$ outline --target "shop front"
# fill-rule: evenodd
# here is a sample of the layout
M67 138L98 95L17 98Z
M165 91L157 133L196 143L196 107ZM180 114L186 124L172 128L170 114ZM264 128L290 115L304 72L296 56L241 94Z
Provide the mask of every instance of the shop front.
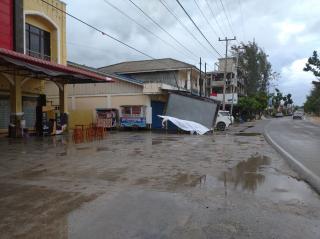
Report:
M114 82L110 78L92 71L80 69L51 62L6 49L0 48L0 69L1 83L3 83L3 91L0 95L0 128L2 132L7 131L11 137L21 137L24 131L33 128L35 128L38 135L41 135L47 128L63 130L62 125L66 124L68 111L67 106L67 93L66 86L69 84L94 83L101 83ZM41 82L46 81L51 81L55 83L59 89L59 103L58 107L51 107L46 104L45 96L40 94L29 95L25 95L25 86L27 81L34 81L37 86L41 86ZM50 131L50 134L55 131Z

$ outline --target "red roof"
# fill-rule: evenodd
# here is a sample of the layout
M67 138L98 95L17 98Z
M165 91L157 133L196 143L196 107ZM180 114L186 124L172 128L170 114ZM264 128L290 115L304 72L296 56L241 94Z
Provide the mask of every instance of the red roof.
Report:
M85 76L93 79L96 80L108 82L114 82L114 80L101 74L97 74L96 72L82 69L55 63L37 58L24 54L10 50L2 48L0 48L0 54L8 57L26 62L30 64L46 68L51 70L72 74L77 74ZM78 80L81 81L81 79Z

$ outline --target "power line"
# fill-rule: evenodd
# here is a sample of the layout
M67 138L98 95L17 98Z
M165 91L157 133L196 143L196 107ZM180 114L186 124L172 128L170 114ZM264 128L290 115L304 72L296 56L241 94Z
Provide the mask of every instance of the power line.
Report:
M244 41L246 41L246 36L244 24L244 18L242 6L241 1L242 0L238 0L239 5L240 9L241 16L242 28L243 38L244 36Z
M233 35L235 36L233 29L231 24L227 13L223 3L222 0L219 0L223 9L223 11L226 17L228 24ZM238 40L237 41L239 44Z
M131 17L123 11L111 3L106 0L103 0L104 2L113 8L118 11L123 15L129 19L142 28L146 31L153 35L155 37L162 41L164 43L168 45L177 51L184 54L184 53L179 50L181 49L179 49L170 43L154 33L147 28Z
M197 58L199 57L196 55L187 48L180 42L171 34L166 30L158 23L151 17L141 8L131 0L128 0L138 9L151 21L156 25L163 31L168 35L169 35L171 39L172 39L179 45L192 55Z
M194 25L200 33L205 39L207 42L217 54L221 57L221 55L216 49L209 41L205 36L200 29L196 24L188 13L182 5L179 0L176 0L176 1L188 17L190 20Z
M100 33L103 35L108 37L131 49L149 58L154 59L156 59L147 54L124 42L119 39L108 34L101 30L96 27L95 27L84 21L72 15L65 11L60 9L52 4L45 1L46 0L40 0L43 2L61 12L78 21L82 23Z
M207 51L211 51L202 43L198 40L198 39L187 27L178 17L168 6L167 2L164 0L159 0L159 1L167 10L180 24L193 38L195 40Z
M206 21L211 29L218 38L219 35L215 30L205 15L198 4L196 0L194 0L194 2L196 5L202 16Z
M223 35L226 35L222 29L222 28L219 23L210 5L209 4L208 0L205 0L209 10L210 10L211 14L215 21L217 26L219 27L219 29Z

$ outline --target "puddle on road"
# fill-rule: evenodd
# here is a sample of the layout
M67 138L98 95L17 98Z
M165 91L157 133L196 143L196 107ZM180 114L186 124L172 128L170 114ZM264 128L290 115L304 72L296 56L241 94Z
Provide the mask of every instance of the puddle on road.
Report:
M265 181L265 177L262 173L263 169L263 166L270 165L271 159L266 156L262 155L254 155L245 161L240 162L234 167L228 171L223 173L218 179L225 182L231 182L236 190L240 185L242 190L245 190L254 192L260 184L261 184Z
M56 153L56 156L66 156L67 154L66 150L65 152Z
M109 148L107 147L97 147L96 150L98 152L105 151L109 151Z
M200 183L200 180L201 176L197 175L182 173L178 173L173 177L171 182L169 182L169 188L172 189L180 187L194 187Z
M116 168L99 173L98 178L100 179L109 181L114 182L115 182L119 181L126 178L124 176L128 169L127 167L123 167L121 168Z
M261 133L249 132L251 133L247 132L248 133L244 132L239 132L241 133L237 133L233 135L240 136L257 136L261 135Z
M91 147L76 147L77 150L86 150L91 149Z
M162 141L160 140L152 140L152 145L157 145L162 143Z

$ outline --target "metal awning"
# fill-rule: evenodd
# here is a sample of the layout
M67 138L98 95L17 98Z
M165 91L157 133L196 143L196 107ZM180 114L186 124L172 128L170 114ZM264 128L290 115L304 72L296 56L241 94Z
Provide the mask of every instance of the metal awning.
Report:
M96 83L104 83L113 82L115 81L111 78L93 71L81 69L75 67L58 64L47 61L6 49L0 48L0 72L3 73L21 75L34 78L52 80L64 84Z

